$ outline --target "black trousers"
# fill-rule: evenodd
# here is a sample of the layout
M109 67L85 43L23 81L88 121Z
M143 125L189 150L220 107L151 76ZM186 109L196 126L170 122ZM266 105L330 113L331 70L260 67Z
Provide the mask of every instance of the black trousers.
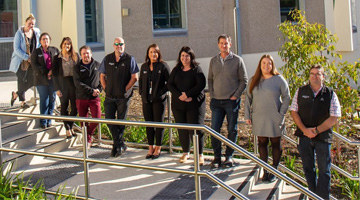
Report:
M193 109L183 109L185 110L180 109L172 108L172 110L175 120L176 123L180 123L199 124L204 124L205 114L205 100L201 105L200 107ZM194 131L195 130L178 129L180 142L183 150L183 152L190 152L190 145ZM204 136L203 131L202 131L197 130L196 133L198 135L199 139L199 154L203 153L204 140Z
M61 112L60 110L61 115L68 116L76 116L77 114L76 99L76 95L75 90L76 90L72 76L68 76L63 78L63 84L62 97L60 98L61 106ZM72 121L64 121L64 123L66 130L68 130L72 129L74 122ZM70 104L70 114L69 111L69 102Z
M148 103L144 103L144 101L142 105L143 109L143 113L145 120L146 121L163 122L164 120L164 114L166 103L166 99L162 100L164 101L159 101ZM161 146L162 144L164 133L164 129L162 128L146 127L146 130L148 142L149 145L154 145L155 143L155 138L156 140L156 146Z
M105 117L108 119L117 119L124 120L126 119L129 106L130 102L130 98L113 99L106 97L104 102L105 112ZM117 125L109 124L107 125L112 135L114 143L113 146L115 148L121 147L123 145L124 141L123 135L125 127L124 125Z
M27 71L22 71L20 66L16 73L17 79L17 83L18 89L17 94L19 97L19 101L25 101L25 92L29 89L34 86L34 75L33 68L30 66Z

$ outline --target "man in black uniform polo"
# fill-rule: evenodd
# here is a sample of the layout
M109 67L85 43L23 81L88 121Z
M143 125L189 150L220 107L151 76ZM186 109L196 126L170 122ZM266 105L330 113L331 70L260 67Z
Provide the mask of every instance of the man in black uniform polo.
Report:
M124 120L126 118L131 96L133 92L132 89L138 78L137 73L139 69L134 57L126 53L125 52L125 43L123 38L117 37L114 41L113 48L114 46L114 52L106 55L102 62L99 70L100 72L100 78L101 84L106 94L106 98L104 102L105 112L105 117L108 119L115 119L116 114L118 119ZM111 154L112 157L119 157L127 148L124 142L123 135L125 127L124 125L117 125L107 124L111 132L114 142Z

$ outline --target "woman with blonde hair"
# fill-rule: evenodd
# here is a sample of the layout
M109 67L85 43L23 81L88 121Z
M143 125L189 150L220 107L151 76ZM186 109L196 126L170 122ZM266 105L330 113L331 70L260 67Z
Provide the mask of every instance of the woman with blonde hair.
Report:
M19 101L21 101L21 108L29 108L25 101L25 92L34 85L33 71L33 67L31 65L31 53L41 45L39 40L40 34L40 30L34 27L36 20L32 13L25 19L25 25L20 27L16 33L15 32L13 47L14 51L13 51L9 70L16 73L17 79L18 91L16 92L13 91L11 94L11 107L19 96Z
M268 146L269 140L271 141L273 162L272 166L276 169L279 164L282 152L281 145L281 137L285 130L284 120L290 101L290 95L288 85L286 81L276 69L272 55L263 55L260 60L254 75L249 82L250 83L246 91L245 108L245 121L248 125L252 125L252 133L258 137L258 145L260 157L264 162L268 162ZM269 175L265 169L264 171L264 175L262 179L265 182L272 182L276 180L276 177L272 174Z

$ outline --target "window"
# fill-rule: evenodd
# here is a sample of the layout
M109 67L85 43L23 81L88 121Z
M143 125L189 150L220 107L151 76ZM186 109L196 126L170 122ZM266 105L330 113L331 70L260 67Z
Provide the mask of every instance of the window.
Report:
M11 0L0 0L0 37L14 37L14 35L18 28L17 5L17 1Z
M153 22L153 28L155 36L178 35L182 35L187 33L186 28L186 17L185 12L186 8L185 4L185 0L152 0Z
M280 0L280 8L281 22L283 22L287 20L290 21L294 21L294 20L289 14L289 12L295 9L299 9L299 0Z
M357 22L356 17L357 19L356 12L356 4L355 0L351 0L351 13L352 25L352 29L353 33L357 33Z
M100 0L85 0L85 18L86 38L86 42L89 46L89 43L103 43L103 16L102 1Z

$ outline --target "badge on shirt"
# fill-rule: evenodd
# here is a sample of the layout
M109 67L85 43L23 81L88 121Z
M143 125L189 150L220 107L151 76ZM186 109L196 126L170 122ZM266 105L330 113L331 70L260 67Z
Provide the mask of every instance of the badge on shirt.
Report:
M324 100L323 96L320 100L320 101L324 101Z
M116 65L113 63L109 63L109 65Z
M303 95L302 98L307 99L311 97L307 95Z
M147 74L147 71L143 71L143 74Z

